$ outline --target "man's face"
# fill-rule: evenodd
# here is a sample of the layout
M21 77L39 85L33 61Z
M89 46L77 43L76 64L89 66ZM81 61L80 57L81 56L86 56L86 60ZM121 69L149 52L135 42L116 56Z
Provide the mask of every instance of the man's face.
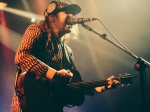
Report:
M73 14L68 14L65 12L59 12L58 14L58 18L62 27L62 29L61 27L62 31L60 31L61 35L63 35L67 33L70 33L72 25L66 24L66 20L70 18L73 18Z

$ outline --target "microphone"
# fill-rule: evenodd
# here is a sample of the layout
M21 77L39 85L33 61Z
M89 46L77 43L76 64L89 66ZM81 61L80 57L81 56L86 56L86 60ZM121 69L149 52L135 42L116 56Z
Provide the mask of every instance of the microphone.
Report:
M66 23L71 24L69 25L80 24L84 24L82 23L87 22L97 20L97 18L72 18L67 20L66 19Z

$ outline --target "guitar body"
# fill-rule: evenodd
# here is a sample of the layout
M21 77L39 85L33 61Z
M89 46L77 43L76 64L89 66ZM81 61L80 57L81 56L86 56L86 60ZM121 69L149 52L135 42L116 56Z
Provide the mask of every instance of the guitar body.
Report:
M81 105L84 101L84 92L81 90L73 91L65 86L64 85L66 84L58 83L60 82L56 80L52 80L50 81L42 77L40 81L35 80L32 76L34 76L34 74L28 72L25 74L24 83L24 90L26 102L28 110L28 111L35 112L62 112L63 107L68 104L72 105L77 106ZM80 75L78 71L74 70L71 70L71 71L74 75L71 81L72 82L81 82L82 80ZM63 77L59 77L61 78L57 80L63 80Z

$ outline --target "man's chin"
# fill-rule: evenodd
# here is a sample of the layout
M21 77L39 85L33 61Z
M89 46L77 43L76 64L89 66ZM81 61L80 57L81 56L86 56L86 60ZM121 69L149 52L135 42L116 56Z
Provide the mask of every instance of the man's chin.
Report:
M61 35L62 35L62 36L71 32L71 30L66 30L64 31L63 31Z
M65 29L64 34L70 33L72 31L70 30L66 30Z

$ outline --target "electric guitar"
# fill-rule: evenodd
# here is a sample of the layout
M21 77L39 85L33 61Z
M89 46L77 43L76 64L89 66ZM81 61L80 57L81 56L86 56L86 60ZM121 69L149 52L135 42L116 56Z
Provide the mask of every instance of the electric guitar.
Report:
M80 74L77 70L73 69L69 71L73 72L73 76L71 80L69 81L67 80L66 82L66 78L60 76L55 79L51 80L47 80L46 78L41 78L39 81L35 80L35 74L33 74L29 72L24 73L20 75L17 82L18 90L23 87L23 92L18 93L17 97L18 95L20 102L20 103L22 106L22 108L27 108L31 110L33 112L40 112L40 110L44 112L52 112L49 110L55 110L55 107L56 105L62 107L68 104L77 106L81 105L84 101L85 91L87 92L88 90L91 91L96 87L103 86L107 86L107 80L101 80L87 81L83 81ZM132 78L137 77L138 76L133 76L127 73L123 73L125 74L121 74L114 80L117 80L124 85L127 86L132 83ZM25 101L25 103L21 103Z

